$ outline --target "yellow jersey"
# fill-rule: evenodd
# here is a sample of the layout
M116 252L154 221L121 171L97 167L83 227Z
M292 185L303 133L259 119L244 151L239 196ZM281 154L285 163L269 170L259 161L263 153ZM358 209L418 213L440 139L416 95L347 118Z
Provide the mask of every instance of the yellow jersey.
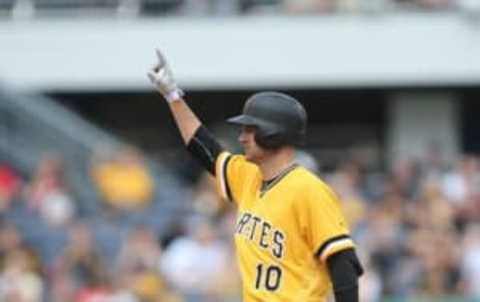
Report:
M285 171L266 187L262 189L262 176L258 167L248 161L241 155L234 155L223 151L216 159L216 178L218 190L222 197L236 203L238 210L235 237L236 252L243 283L243 301L248 302L259 301L272 302L281 301L326 302L332 287L326 262L329 256L339 251L354 247L343 215L337 197L330 187L309 171L299 166L293 166Z

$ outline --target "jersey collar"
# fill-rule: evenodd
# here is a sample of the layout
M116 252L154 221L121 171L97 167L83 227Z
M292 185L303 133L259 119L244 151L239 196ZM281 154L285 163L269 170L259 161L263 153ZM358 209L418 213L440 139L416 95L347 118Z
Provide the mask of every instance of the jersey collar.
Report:
M288 174L296 168L298 167L298 164L294 163L288 167L275 177L271 179L266 181L262 181L262 184L260 190L260 197L261 197L277 184L279 182Z

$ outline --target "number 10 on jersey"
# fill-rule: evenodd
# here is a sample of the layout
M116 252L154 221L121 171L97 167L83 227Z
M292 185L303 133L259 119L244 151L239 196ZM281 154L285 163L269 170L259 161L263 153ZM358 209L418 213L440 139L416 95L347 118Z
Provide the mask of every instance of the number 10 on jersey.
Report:
M265 289L269 291L275 291L279 288L281 281L282 275L282 271L280 267L273 265L269 266L262 264L258 264L256 267L256 276L255 287L257 290L261 289Z

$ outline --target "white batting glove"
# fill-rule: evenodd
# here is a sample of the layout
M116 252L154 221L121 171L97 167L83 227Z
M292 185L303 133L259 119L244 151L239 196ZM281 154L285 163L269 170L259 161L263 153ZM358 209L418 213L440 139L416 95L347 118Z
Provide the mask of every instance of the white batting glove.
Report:
M181 98L185 94L177 85L174 79L173 74L167 63L166 59L157 47L156 52L158 58L158 62L147 74L151 82L154 86L163 96L168 102L172 102Z

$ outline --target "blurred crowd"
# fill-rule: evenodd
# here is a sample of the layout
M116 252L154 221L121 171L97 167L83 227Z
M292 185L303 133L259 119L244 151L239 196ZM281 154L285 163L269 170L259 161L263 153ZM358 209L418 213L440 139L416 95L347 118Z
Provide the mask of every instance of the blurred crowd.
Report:
M9 15L15 19L26 19L39 16L59 17L64 16L91 16L94 12L96 16L107 15L112 15L120 17L156 16L194 16L199 17L222 16L255 15L316 15L334 13L352 13L356 14L367 13L377 13L403 11L419 11L423 12L465 10L477 13L480 9L480 3L476 0L119 0L115 1L95 0L86 1L82 0L7 0L0 3L0 16Z
M213 178L203 173L193 184L185 185L183 199L189 207L178 216L169 212L168 203L183 202L174 198L166 202L155 200L155 181L142 154L132 147L94 154L88 167L93 185L102 204L96 213L82 214L82 205L70 188L65 163L59 154L44 154L32 178L21 176L6 162L0 162L0 301L11 302L57 301L90 302L191 302L240 301L240 280L235 261L232 237L235 221L235 209L218 198L215 192ZM405 301L411 297L434 297L457 296L476 301L480 296L480 157L466 154L454 162L444 162L439 151L432 148L422 159L404 159L383 170L373 169L359 157L353 156L340 162L333 170L325 171L309 153L302 152L297 160L318 174L336 189L351 227L366 273L361 280L361 301L382 301L386 297L395 297ZM173 218L166 224L161 222L168 218Z
M178 2L177 12L181 14L190 15L227 15L250 14L284 14L289 15L306 14L346 13L378 12L394 10L425 10L429 11L440 10L447 10L462 6L466 2L463 0L262 0L258 1L252 0L187 0Z
M32 176L23 177L6 162L0 162L0 302L13 302L56 301L89 302L229 301L235 301L239 295L239 282L230 242L227 238L234 223L234 217L228 215L212 219L187 208L180 218L172 204L183 202L174 195L162 196L154 193L157 182L142 154L134 148L128 147L117 150L101 150L92 156L88 169L93 188L98 194L99 208L93 213L84 213L82 203L71 188L67 164L60 154L44 153ZM194 196L193 189L185 188L186 196ZM163 188L167 193L169 188Z

